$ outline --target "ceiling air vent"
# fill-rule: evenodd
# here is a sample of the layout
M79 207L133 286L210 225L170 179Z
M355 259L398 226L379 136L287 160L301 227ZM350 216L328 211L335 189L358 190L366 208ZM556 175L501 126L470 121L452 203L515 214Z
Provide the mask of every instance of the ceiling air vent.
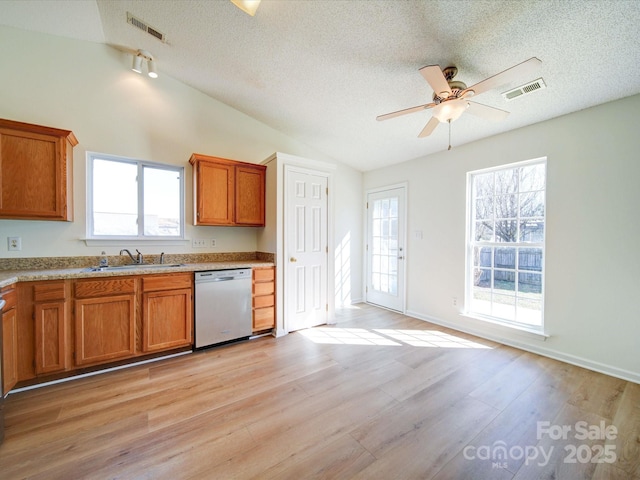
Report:
M507 101L512 100L523 95L531 93L537 90L546 88L546 84L544 82L542 78L540 78L531 82L508 91L501 94Z
M158 39L164 43L166 43L166 36L161 32L145 23L145 22L134 16L129 12L127 12L127 23L141 30Z

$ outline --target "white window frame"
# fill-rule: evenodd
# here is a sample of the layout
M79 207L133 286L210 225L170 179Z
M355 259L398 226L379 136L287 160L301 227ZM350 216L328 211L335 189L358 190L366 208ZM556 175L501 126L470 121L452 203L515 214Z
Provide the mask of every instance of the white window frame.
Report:
M167 245L182 244L186 241L185 236L185 188L184 167L145 160L87 151L87 174L86 223L87 227L85 240L88 245L107 245L111 242L120 244L124 241L142 243L163 244ZM131 164L137 166L139 179L143 179L143 168L147 167L177 172L179 176L180 200L179 212L180 218L180 235L168 236L158 236L144 235L144 181L138 181L138 235L133 236L111 235L93 235L93 160L104 160Z
M467 225L465 242L466 246L465 277L465 306L464 315L476 319L516 329L544 335L545 275L546 270L545 266L546 252L545 248L547 228L547 203L546 198L547 186L547 156L539 158L472 171L467 173ZM476 241L474 237L475 230L475 204L473 194L473 177L478 175L534 165L537 164L545 164L544 221L543 238L541 242L496 242ZM506 319L471 310L474 281L473 271L474 267L474 247L540 248L542 252L541 277L541 316L540 325L533 325L515 320ZM516 255L516 264L515 273L517 286L518 272L518 260Z

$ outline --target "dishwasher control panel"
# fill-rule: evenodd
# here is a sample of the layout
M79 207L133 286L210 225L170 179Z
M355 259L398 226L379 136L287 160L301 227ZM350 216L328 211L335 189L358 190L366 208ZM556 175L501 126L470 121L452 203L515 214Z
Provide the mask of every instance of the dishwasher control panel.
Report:
M211 281L233 279L239 279L244 277L251 278L251 274L252 270L249 268L245 268L241 269L215 270L209 271L195 272L195 282L204 281Z

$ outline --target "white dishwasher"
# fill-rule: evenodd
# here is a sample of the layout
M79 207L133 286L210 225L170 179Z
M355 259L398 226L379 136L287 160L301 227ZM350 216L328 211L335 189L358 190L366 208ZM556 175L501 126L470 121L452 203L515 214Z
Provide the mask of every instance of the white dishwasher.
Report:
M195 272L195 348L197 349L241 339L245 339L252 335L252 292L251 271L250 267L240 269Z

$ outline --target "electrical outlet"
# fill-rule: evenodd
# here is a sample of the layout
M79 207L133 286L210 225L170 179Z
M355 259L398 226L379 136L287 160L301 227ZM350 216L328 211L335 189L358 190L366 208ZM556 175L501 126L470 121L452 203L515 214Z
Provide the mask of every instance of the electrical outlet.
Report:
M453 296L455 297L452 297L452 304L453 306L457 306L457 297Z
M195 248L205 248L206 246L206 240L202 239L192 239L192 247Z
M216 247L216 239L211 239L210 246L212 247Z
M11 251L21 251L21 237L8 237L8 250Z

